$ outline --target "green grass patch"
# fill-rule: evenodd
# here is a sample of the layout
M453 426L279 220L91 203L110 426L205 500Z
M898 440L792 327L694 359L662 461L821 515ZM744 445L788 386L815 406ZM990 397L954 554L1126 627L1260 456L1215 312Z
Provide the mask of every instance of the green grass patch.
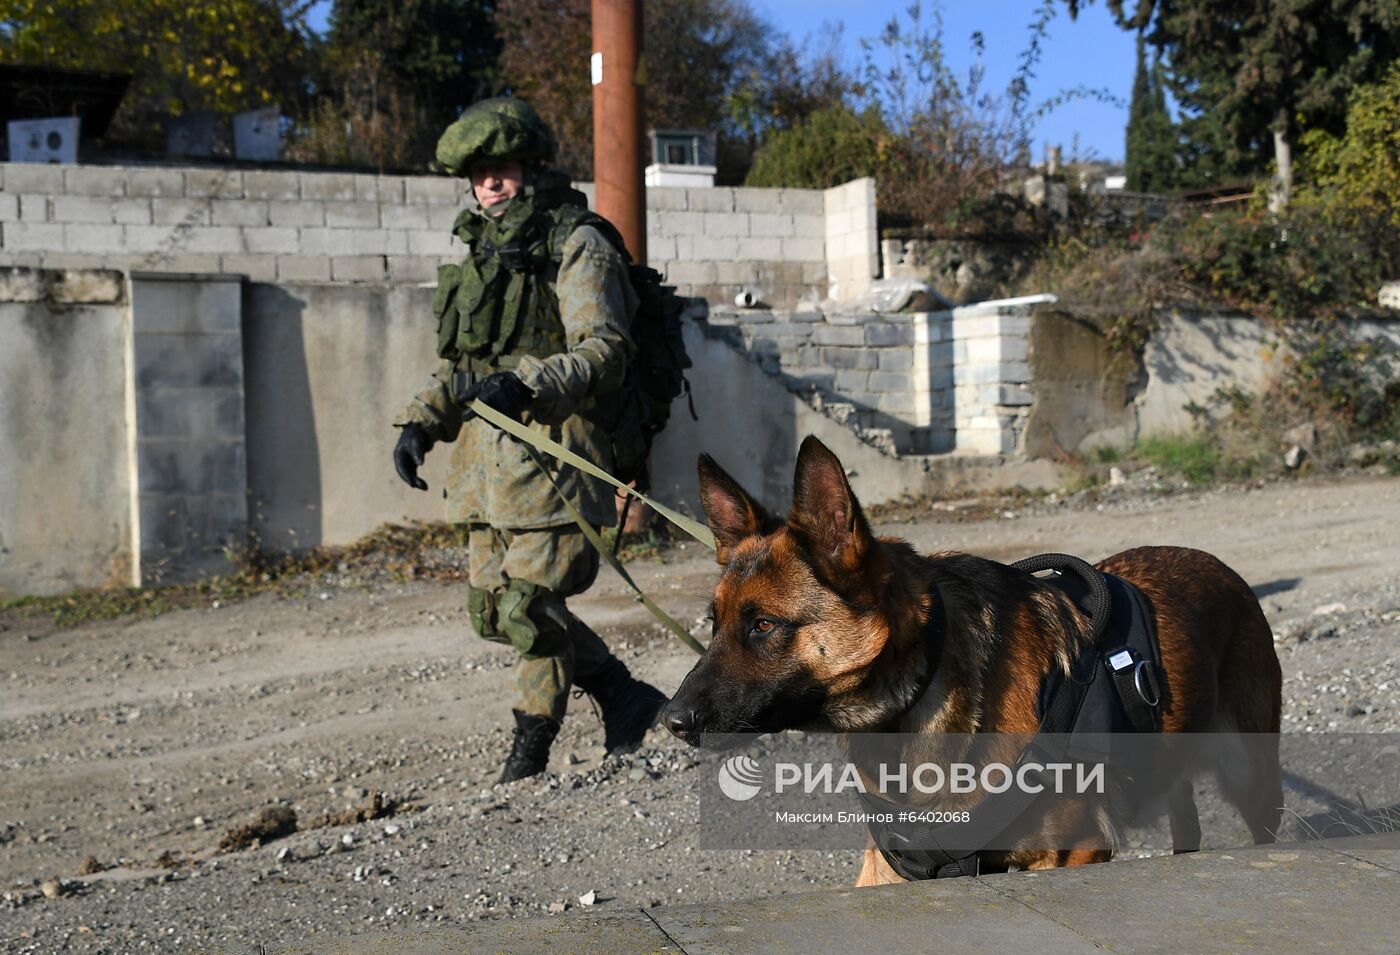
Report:
M1219 444L1203 436L1193 435L1159 435L1140 439L1136 449L1144 460L1165 474L1182 476L1193 483L1205 484L1215 480L1222 472L1222 452Z

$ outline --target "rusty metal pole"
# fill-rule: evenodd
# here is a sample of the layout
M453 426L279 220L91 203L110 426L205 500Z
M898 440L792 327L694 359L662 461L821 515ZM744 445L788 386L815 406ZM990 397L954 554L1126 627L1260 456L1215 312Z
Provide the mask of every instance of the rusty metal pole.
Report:
M618 228L634 261L644 265L647 261L643 147L642 0L591 0L593 56L592 60L595 199L595 210Z

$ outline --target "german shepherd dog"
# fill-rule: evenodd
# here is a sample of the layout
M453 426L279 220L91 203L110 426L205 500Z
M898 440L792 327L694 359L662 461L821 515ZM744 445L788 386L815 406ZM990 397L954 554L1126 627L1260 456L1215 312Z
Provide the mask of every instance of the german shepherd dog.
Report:
M1026 572L954 551L921 556L904 540L873 535L838 458L812 435L802 445L796 463L792 509L785 521L775 520L706 454L699 458L701 499L723 572L714 592L712 641L663 712L662 721L680 739L699 746L703 734L765 733L793 729L854 733L1034 733L1037 729L1037 692L1053 667L1067 671L1089 633L1083 614L1060 590ZM1218 559L1201 551L1172 547L1136 547L1096 565L1132 583L1147 597L1155 618L1163 667L1162 730L1167 733L1278 734L1280 724L1281 672L1266 617L1245 581ZM1256 842L1272 842L1283 803L1275 735L1248 773L1218 773L1222 793L1241 813ZM1099 844L1085 849L1018 849L978 854L982 872L1106 862L1112 852ZM1199 849L1199 824L1190 777L1172 782L1166 805L1175 851ZM903 881L876 849L867 849L857 886ZM940 609L946 622L941 645L932 645L926 623ZM1066 820L1045 819L1045 831L1065 831Z

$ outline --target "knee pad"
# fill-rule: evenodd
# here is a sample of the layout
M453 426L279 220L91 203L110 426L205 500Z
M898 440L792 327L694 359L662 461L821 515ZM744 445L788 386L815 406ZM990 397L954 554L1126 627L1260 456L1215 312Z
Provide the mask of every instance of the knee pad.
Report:
M468 615L473 628L481 638L494 642L509 643L509 639L500 632L498 625L497 594L493 591L469 586L468 595Z
M568 631L570 619L563 597L556 592L522 580L512 580L500 595L497 610L497 627L504 636L521 654L531 658L556 656L568 646Z

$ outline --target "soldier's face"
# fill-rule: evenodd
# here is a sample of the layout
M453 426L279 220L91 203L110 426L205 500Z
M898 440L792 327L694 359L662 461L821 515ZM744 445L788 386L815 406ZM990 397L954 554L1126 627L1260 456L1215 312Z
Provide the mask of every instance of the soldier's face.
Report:
M523 168L519 162L502 162L476 167L469 172L474 194L481 207L489 213L491 209L515 197L520 191L523 185Z

